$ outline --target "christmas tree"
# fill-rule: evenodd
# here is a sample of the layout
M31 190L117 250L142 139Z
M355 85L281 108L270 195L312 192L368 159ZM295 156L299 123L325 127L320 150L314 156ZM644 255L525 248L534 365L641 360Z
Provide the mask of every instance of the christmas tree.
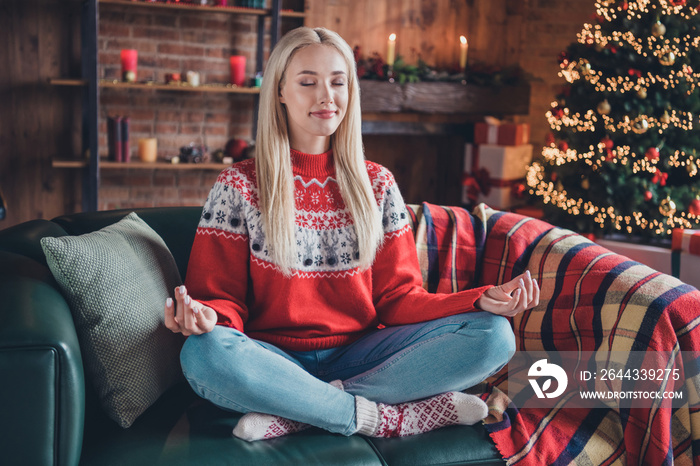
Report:
M529 167L527 181L529 192L543 202L548 221L580 232L599 235L613 233L657 238L669 236L673 228L700 228L700 86L700 0L601 0L596 3L594 21L584 26L578 37L559 57L561 77L566 81L547 115L551 130L540 160Z

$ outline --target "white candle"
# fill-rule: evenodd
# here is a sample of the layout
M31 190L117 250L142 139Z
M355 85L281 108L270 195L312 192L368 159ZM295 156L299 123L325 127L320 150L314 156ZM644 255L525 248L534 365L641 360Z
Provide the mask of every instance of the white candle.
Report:
M468 48L468 42L465 36L460 36L460 69L463 70L466 68Z
M389 66L393 66L395 59L396 34L392 33L389 37L388 44L387 63Z

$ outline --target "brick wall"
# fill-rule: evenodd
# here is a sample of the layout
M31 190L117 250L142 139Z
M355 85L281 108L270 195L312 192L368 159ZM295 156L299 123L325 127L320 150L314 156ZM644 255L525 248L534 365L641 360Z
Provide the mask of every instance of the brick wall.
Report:
M100 79L120 79L120 49L135 48L139 51L138 80L152 79L162 83L167 72L199 71L203 82L229 82L228 57L232 54L247 55L247 74L252 76L255 69L256 17L202 13L184 13L109 5L101 5L100 15L99 66ZM177 155L179 147L193 142L206 144L212 150L222 147L230 137L251 138L254 97L243 95L157 91L130 91L102 88L100 112L100 154L105 157L107 152L106 129L106 115L129 115L131 122L132 158L138 138L156 136L159 140L159 156ZM536 78L531 84L530 114L520 119L532 125L532 139L537 155L549 128L544 116L558 90L565 83L558 75L557 55L570 43L574 41L584 22L589 21L594 10L594 0L507 0L518 3L504 9L502 21L519 25L520 32L506 53ZM216 176L216 170L202 171L125 169L101 170L100 209L166 205L201 205ZM312 7L315 0L306 0ZM509 15L518 16L515 21Z
M99 33L99 79L121 79L120 50L127 48L138 49L138 81L152 80L163 84L166 73L181 72L183 79L188 70L200 72L201 83L228 83L230 76L228 57L234 54L247 56L246 74L253 77L256 67L257 17L250 16L165 10L102 4L100 8ZM114 89L102 87L100 91L99 142L101 158L107 156L107 116L129 116L130 123L131 157L135 159L138 138L157 137L159 158L177 155L180 147L192 142L207 145L211 152L224 146L230 137L252 139L253 115L256 97L251 95L216 93ZM103 209L177 205L202 205L219 171L215 170L147 170L126 167L122 169L101 169L99 208Z

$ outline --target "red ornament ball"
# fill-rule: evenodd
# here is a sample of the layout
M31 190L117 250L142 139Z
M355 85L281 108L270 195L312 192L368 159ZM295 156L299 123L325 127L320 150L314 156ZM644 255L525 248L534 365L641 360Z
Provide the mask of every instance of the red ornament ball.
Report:
M612 150L614 146L612 139L607 136L601 140L601 142L606 150Z
M550 132L545 137L545 144L548 146L554 146L555 144L555 138L554 134Z
M653 195L651 191L647 190L644 194L644 199L645 201L649 201L652 199Z
M591 233L590 233L583 234L584 237L593 242L595 242L596 238L595 234Z
M645 156L648 160L652 161L653 160L657 160L659 157L659 152L658 148L654 147L651 147L646 151Z
M686 4L686 0L669 0L669 4L670 3L675 6L683 6Z
M231 157L235 161L239 161L244 159L246 155L246 149L248 148L248 144L245 140L232 138L227 143L225 147L225 151L227 156Z
M695 198L697 199L692 200L689 206L689 212L691 215L700 216L700 199Z
M569 148L568 143L565 141L561 141L559 144L559 150L563 152L566 152Z

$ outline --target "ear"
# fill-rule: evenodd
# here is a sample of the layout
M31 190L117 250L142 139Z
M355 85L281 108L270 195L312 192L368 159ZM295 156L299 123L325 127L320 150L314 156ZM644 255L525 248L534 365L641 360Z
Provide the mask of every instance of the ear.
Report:
M280 103L285 104L287 104L286 103L282 90L280 89L278 96Z

